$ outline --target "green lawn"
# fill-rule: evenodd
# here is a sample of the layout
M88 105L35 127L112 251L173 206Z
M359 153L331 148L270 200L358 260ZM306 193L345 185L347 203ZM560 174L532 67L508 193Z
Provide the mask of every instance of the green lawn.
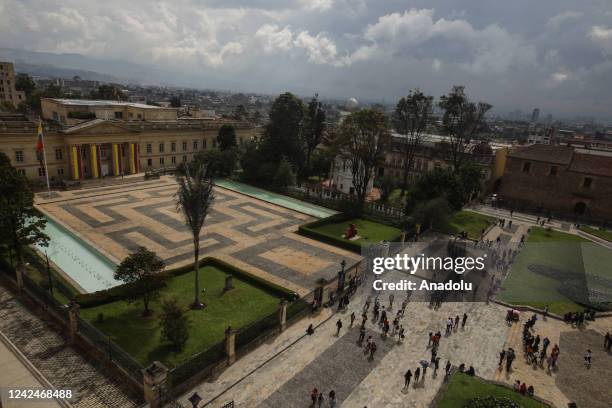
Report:
M612 279L612 273L608 267L612 262L612 252L606 248L578 236L557 231L547 231L542 228L533 228L525 246L517 258L499 296L500 300L514 304L529 305L540 308L548 305L551 312L562 315L568 312L583 310L583 307L559 292L567 278L584 278L586 273L588 286L593 287L592 280L593 276L597 276ZM541 265L561 271L566 276L547 276L532 271L527 268L531 265Z
M495 223L496 219L493 217L469 211L462 210L455 213L450 219L448 233L456 234L462 231L466 231L470 239L479 240L483 229L487 229L491 225Z
M581 230L590 234L606 240L608 241L612 241L612 231L611 231L604 229L594 228L586 226L580 226Z
M488 396L505 397L510 399L518 404L523 408L550 408L550 407L527 396L524 396L513 390L505 387L489 383L474 377L459 373L455 373L451 378L447 389L442 398L438 403L436 408L458 408L463 407L472 399L476 397L484 397Z
M333 238L343 241L358 243L376 243L385 240L391 241L400 236L401 230L398 228L359 218L354 218L342 222L317 225L309 228L315 231L319 232ZM342 237L348 229L351 223L355 224L359 238L356 240L348 240Z
M145 318L141 316L142 310L142 303L129 304L123 300L87 309L81 309L81 316L113 339L121 347L144 366L157 359L171 367L197 353L205 350L224 339L227 326L238 329L273 313L278 307L279 299L260 289L234 276L233 281L234 289L223 294L226 273L212 266L205 266L200 269L200 280L202 288L206 288L206 293L202 300L208 305L205 309L196 311L188 309L194 298L194 273L190 272L174 277L167 281L167 285L160 293L159 299L152 302L153 316ZM176 297L185 309L190 323L189 338L184 350L179 353L172 351L167 345L160 342L160 330L158 316L163 298ZM103 322L98 321L98 314L103 314Z

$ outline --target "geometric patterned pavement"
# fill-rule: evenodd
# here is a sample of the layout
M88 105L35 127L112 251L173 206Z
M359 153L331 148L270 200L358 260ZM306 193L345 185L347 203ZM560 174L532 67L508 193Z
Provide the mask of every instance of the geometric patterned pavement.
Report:
M203 228L200 256L215 256L250 272L302 294L314 289L316 281L321 277L330 278L338 272L341 260L346 259L348 267L359 261L360 256L296 234L299 225L314 220L313 217L219 187L215 187L215 200ZM80 236L86 239L105 255L117 263L138 246L142 245L156 252L170 268L191 263L193 259L193 249L191 235L175 205L174 195L177 189L176 183L170 178L159 182L136 185L107 187L59 193L59 197L37 203L39 208Z

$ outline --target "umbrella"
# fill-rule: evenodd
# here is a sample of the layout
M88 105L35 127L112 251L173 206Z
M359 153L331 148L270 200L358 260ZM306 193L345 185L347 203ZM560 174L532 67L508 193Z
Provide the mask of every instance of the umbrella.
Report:
M430 363L428 362L430 361L422 360L420 361L421 367L422 365L424 369L425 368L428 367Z

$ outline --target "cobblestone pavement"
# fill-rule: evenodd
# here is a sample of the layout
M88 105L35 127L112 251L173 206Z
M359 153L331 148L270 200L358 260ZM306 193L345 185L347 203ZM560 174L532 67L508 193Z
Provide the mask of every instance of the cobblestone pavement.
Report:
M546 364L542 367L527 364L523 351L522 342L522 323L532 315L526 312L521 324L514 324L508 332L505 348L512 347L518 354L510 373L504 370L499 370L495 375L494 379L511 385L517 380L533 386L537 395L559 407L566 407L571 400L577 402L579 407L598 407L598 401L606 401L609 407L608 401L612 401L612 391L609 386L604 386L611 383L610 373L612 373L612 355L603 352L603 337L607 331L612 331L612 317L600 318L593 322L588 322L585 330L579 330L559 320L550 318L544 319L542 315L538 315L538 320L533 330L533 335L538 335L543 339L548 337L551 342L549 350L556 344L560 346L560 354L557 368L551 371L547 371ZM590 370L585 370L583 356L587 348L592 348L594 364ZM589 396L594 396L594 400L588 400Z
M477 374L485 378L493 378L496 372L496 357L506 338L508 329L504 321L504 308L496 304L472 303L443 303L438 310L430 308L428 303L416 302L410 303L401 322L406 330L406 339L402 344L391 338L383 343L379 326L367 321L366 326L383 352L372 362L367 361L361 349L356 346L358 334L354 329L348 330L350 313L354 311L357 316L355 326L361 322L361 311L367 295L371 293L369 283L365 283L353 298L347 311L332 314L328 308L321 312L332 318L322 321L320 317L305 319L265 345L266 361L256 360L250 356L259 353L260 349L241 359L213 381L203 383L183 395L180 400L183 404L195 390L201 395L220 395L209 407L215 407L232 400L238 407L307 407L310 403L310 392L315 386L327 393L334 387L342 407L427 407L443 382L443 375L430 369L417 386L403 389L405 371L410 368L414 372L421 360L429 360L431 355L428 346L428 333L440 330L444 333L446 319L450 316L469 314L467 325L441 340L439 352L442 367L449 359L453 365L465 364L475 366ZM317 326L314 336L302 336L309 322ZM394 314L404 297L401 293L395 292ZM340 317L344 325L340 337L336 337L336 322ZM381 303L388 306L388 293L379 292ZM230 378L235 382L240 374L248 375L232 388ZM422 244L409 249L416 254L424 249ZM400 280L406 276L395 270L393 279Z
M348 269L361 259L358 255L297 234L298 226L316 219L310 216L219 187L215 187L215 200L202 232L201 241L201 255L216 257L303 295L314 289L317 279L334 277L338 271L341 260L346 260ZM170 177L158 182L141 186L115 186L57 193L59 197L49 200L37 200L37 207L57 221L70 228L80 238L93 243L100 252L117 263L137 247L142 245L156 252L166 263L169 268L192 263L193 251L191 233L185 225L181 213L177 212L174 198L177 188L176 182Z
M126 408L139 406L136 400L130 393L119 381L102 372L73 348L66 345L64 338L37 316L31 312L22 304L4 287L0 285L0 329L11 341L46 378L58 389L71 389L77 396L70 401L75 408L94 408L107 407Z

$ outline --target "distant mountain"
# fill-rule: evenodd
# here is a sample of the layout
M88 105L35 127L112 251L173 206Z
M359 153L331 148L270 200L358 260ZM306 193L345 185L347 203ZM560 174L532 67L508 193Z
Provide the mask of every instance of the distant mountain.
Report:
M77 75L84 79L88 79L109 82L133 82L151 84L163 84L167 78L172 78L173 76L155 69L120 60L106 60L89 57L78 54L66 53L59 54L4 48L0 48L0 60L13 61L18 72L24 72L33 75L70 78Z

